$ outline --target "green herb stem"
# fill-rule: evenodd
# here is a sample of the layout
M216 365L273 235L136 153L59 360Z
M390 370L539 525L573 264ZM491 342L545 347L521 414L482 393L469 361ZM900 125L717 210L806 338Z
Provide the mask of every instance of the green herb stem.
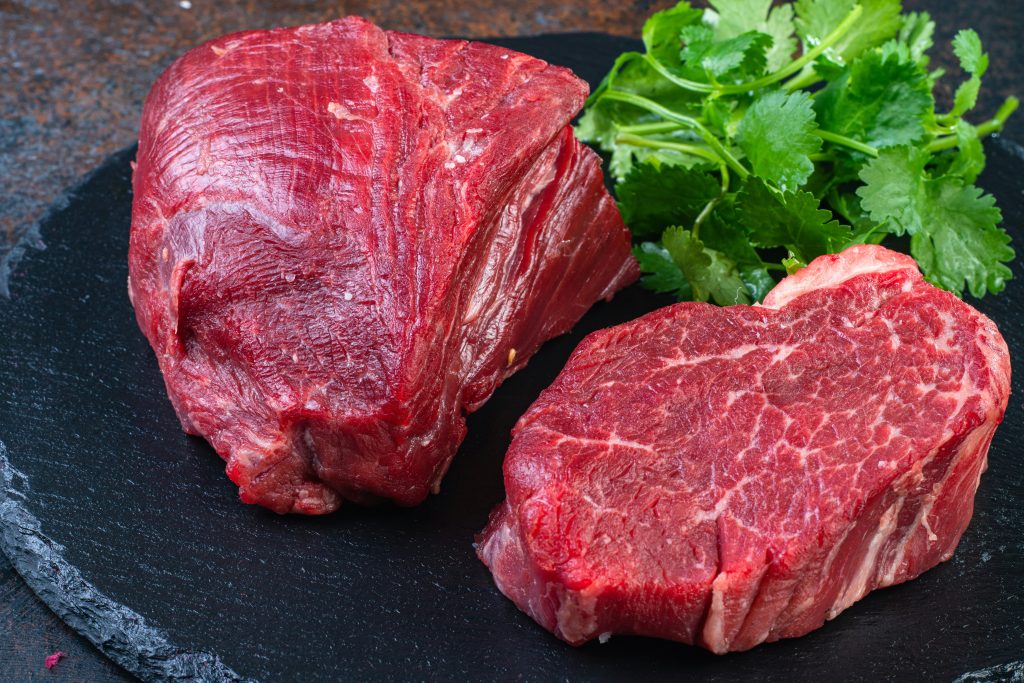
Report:
M871 146L848 137L824 130L818 129L814 133L823 140L859 151L872 157L877 157L879 153L877 149Z
M723 160L708 148L679 142L656 140L629 133L621 133L614 138L617 143L649 148L674 150L682 153L700 157L717 164L722 164Z
M672 132L681 128L680 124L670 121L660 121L648 123L620 126L617 129L622 133L641 135L655 134Z
M787 82L783 85L784 89L790 92L797 90L807 88L822 79L812 67L805 69L802 73Z
M699 239L699 229L701 225L711 213L720 201L722 195L719 195L708 202L702 210L695 220L691 230L691 233L694 239Z
M638 106L665 119L676 122L687 128L693 129L724 162L743 179L749 177L749 172L722 144L707 128L694 118L680 114L664 107L651 100L635 94L610 89L604 93L604 97Z
M1010 96L1002 105L993 118L977 126L976 131L979 138L1001 131L1006 121L1018 108L1020 101L1015 96ZM958 143L957 136L952 135L937 138L928 144L926 148L929 152L939 152L957 147Z
M665 78L676 85L686 90L703 93L710 93L715 92L718 88L711 84L685 79L674 74L670 71L659 61L648 53L645 53L642 58L656 71Z

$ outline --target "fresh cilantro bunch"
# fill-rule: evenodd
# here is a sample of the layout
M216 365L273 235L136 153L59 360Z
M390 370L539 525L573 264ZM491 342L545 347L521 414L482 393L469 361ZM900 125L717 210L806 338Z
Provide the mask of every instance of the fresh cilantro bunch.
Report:
M890 235L909 235L910 250L928 280L961 296L965 289L975 297L1002 291L1012 272L1005 264L1015 257L993 198L972 184L986 163L980 137L999 130L1019 102L1010 97L992 120L974 126L963 117L973 108L989 61L974 30L960 31L952 44L967 78L958 88L951 111L936 114L933 90L942 72L928 68L934 25L927 13L903 13L899 0L803 0L774 7L771 0L710 0L711 10L695 9L687 1L652 16L643 28L644 52L623 53L588 101L576 135L608 153L621 212L639 243L634 249L648 287L680 298L728 304L759 302L775 283L774 273L794 272L815 257L859 243L879 243Z

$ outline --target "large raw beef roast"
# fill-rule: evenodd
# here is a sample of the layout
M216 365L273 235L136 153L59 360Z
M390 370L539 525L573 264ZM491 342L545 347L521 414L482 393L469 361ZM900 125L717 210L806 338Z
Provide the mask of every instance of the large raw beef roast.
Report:
M585 338L561 374L519 421L505 463L506 502L495 511L478 548L501 590L542 625L573 645L615 633L649 635L697 644L720 654L810 632L874 589L901 583L950 558L969 521L991 438L1004 413L1010 388L1008 349L994 324L967 304L925 282L910 258L872 245L821 258L779 284L759 307L681 303Z
M464 414L479 407L505 378L523 366L542 342L569 329L596 300L608 297L639 275L629 249L629 236L603 183L598 157L575 140L568 123L585 101L587 86L563 68L496 46L386 32L361 19L349 18L321 25L229 35L187 52L160 77L145 103L135 175L129 286L140 326L155 350L169 394L186 431L206 437L222 457L244 500L284 512L321 513L336 509L343 499L366 501L384 498L415 505L437 486L465 433Z

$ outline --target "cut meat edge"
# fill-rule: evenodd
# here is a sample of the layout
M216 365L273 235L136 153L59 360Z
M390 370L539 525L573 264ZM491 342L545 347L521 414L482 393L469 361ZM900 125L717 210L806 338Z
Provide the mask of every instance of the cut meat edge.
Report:
M874 590L911 580L936 564L950 559L970 518L970 509L947 517L955 520L955 528L941 529L945 542L939 545L934 527L943 522L930 514L936 504L971 501L984 469L986 452L998 422L993 415L960 438L944 444L867 503L861 511L852 515L850 526L833 533L833 542L805 555L799 565L785 568L768 556L766 564L738 573L717 571L707 587L709 598L694 642L681 638L675 638L720 653L746 650L764 642L804 635L830 620ZM477 554L493 575L499 590L531 617L566 642L576 645L614 633L626 635L658 635L642 631L620 631L606 620L629 621L628 615L610 613L603 609L601 587L595 584L580 590L567 589L558 574L541 570L532 558L517 514L507 500L493 512L486 527L478 537ZM909 561L908 550L915 545L925 549ZM899 521L906 516L913 521L900 526ZM817 563L819 571L809 571Z
M478 556L491 570L500 591L558 637L575 645L614 633L659 636L700 645L718 653L748 649L764 642L802 635L821 626L873 590L909 580L951 557L970 519L974 494L986 465L987 451L1008 399L1010 369L1006 345L992 321L969 307L967 315L976 327L975 341L988 368L973 377L994 392L985 399L983 414L967 405L973 395L970 391L951 419L947 439L846 517L848 525L832 528L821 546L798 549L795 556L773 556L775 548L766 548L764 564L752 563L735 571L722 571L722 550L713 578L706 587L709 597L695 637L680 637L665 623L648 630L622 627L638 621L628 614L606 610L607 598L596 584L588 586L585 597L568 594L564 577L537 569L518 511L535 495L553 496L527 486L496 509L478 540ZM803 279L782 292L770 307L781 307L805 293L840 286L862 275L911 271L911 278L924 282L912 259L869 246L854 249L854 266L830 272L826 263L813 262ZM510 454L515 450L517 433L538 428L537 421L554 407L536 404L517 424ZM574 355L583 360L596 337L583 340ZM656 312L644 318L658 326L664 316ZM572 366L574 372L590 367L585 359ZM506 490L514 488L506 468ZM584 608L587 614L573 615L576 608ZM637 320L621 328L637 326ZM642 608L650 616L652 606Z

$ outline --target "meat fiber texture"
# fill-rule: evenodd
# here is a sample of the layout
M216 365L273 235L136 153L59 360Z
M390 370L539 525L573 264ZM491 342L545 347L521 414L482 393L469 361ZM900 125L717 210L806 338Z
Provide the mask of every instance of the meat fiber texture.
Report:
M504 379L522 367L542 342L569 329L596 300L607 299L638 276L627 231L603 183L598 156L576 141L568 124L585 100L588 86L567 70L497 46L387 32L357 17L325 24L230 35L195 48L173 63L155 84L145 103L135 172L129 286L140 327L156 353L171 400L186 431L206 438L224 459L243 500L281 512L326 513L343 502L391 499L405 505L420 503L439 483L465 433L464 413L477 409Z
M876 246L859 246L819 259L781 282L760 306L715 307L696 303L678 304L585 338L560 375L519 421L504 465L507 500L495 510L477 549L501 590L543 626L572 645L616 633L654 636L699 645L718 653L748 649L762 642L803 635L831 619L872 590L906 581L950 558L972 515L973 500L993 433L1003 417L1011 385L1008 350L994 323L965 303L923 281L912 259Z

